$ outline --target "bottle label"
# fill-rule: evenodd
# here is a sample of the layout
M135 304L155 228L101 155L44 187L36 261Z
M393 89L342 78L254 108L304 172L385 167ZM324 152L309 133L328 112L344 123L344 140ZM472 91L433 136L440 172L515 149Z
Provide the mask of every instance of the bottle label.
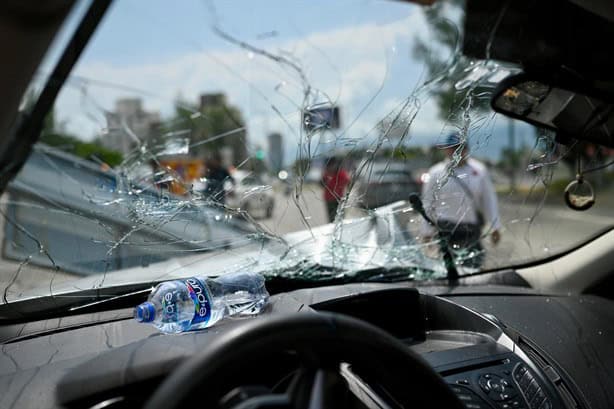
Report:
M193 277L186 280L186 285L189 293L194 303L195 309L195 313L192 321L192 325L204 323L208 322L211 316L211 299L206 285L198 279Z
M166 292L162 298L162 323L171 323L177 321L177 301L179 297L175 291Z

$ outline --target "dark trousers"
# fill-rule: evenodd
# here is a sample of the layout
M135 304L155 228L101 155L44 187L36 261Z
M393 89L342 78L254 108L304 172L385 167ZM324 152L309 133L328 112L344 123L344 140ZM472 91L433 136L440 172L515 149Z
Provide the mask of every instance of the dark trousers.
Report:
M333 222L335 218L337 212L338 206L338 202L337 200L333 200L331 201L326 201L326 205L328 216L329 222Z
M481 237L481 226L469 223L461 223L444 220L439 220L437 224L439 228L441 239L446 240L447 244L452 251L456 264L473 268L478 268L482 266L485 256L485 252L480 241Z

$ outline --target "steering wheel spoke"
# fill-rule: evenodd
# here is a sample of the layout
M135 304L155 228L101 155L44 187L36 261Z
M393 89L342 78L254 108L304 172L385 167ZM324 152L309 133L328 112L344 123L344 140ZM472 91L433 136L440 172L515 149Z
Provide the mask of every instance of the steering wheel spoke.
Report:
M337 369L324 369L320 368L315 370L311 369L301 368L295 375L288 386L287 393L293 404L293 407L297 409L319 409L335 407L343 407L339 404L347 399L348 393L350 393L346 382Z
M292 409L292 404L287 394L274 394L267 388L263 386L242 386L233 389L229 392L220 400L219 405L220 409Z

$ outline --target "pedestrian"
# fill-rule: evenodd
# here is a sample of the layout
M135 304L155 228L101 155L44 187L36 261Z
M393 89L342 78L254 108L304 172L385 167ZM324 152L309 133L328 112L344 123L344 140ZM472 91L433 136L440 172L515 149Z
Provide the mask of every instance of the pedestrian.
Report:
M206 165L207 165L206 180L206 185L205 192L209 198L218 203L224 205L226 193L225 185L229 183L234 184L234 180L226 168L222 164L222 160L219 153L215 153Z
M426 211L435 224L437 228L425 222L422 229L423 241L430 242L437 233L440 239L446 240L455 255L457 263L467 267L480 268L484 261L484 250L481 243L482 233L485 228L493 244L497 245L500 240L500 231L501 227L496 194L488 170L482 162L469 157L469 147L462 141L458 134L451 134L436 148L445 150L446 159L436 164L429 169L422 191L422 200Z
M151 175L152 184L154 188L161 192L165 191L167 192L171 191L171 187L173 179L168 177L170 172L166 169L160 164L158 160L152 158L149 162L149 166L151 167L152 177Z
M334 157L328 160L325 167L322 178L322 183L324 187L324 200L326 204L329 222L333 222L337 213L339 201L343 196L350 181L350 177L347 171L342 166L342 162Z

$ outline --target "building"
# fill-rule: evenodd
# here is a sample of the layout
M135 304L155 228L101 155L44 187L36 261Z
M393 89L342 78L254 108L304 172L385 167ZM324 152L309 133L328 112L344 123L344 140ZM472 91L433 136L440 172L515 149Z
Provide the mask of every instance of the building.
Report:
M283 152L283 139L281 134L277 133L272 133L268 135L269 164L272 171L276 173L282 170L284 157Z
M158 112L148 112L143 109L141 98L125 98L116 100L114 111L105 113L107 122L108 134L101 138L103 146L112 150L118 151L125 155L133 150L138 143L137 138L141 141L148 141L153 138L160 123L160 116Z
M200 105L201 109L208 106L225 106L227 103L225 94L221 93L210 93L206 94L200 94Z

